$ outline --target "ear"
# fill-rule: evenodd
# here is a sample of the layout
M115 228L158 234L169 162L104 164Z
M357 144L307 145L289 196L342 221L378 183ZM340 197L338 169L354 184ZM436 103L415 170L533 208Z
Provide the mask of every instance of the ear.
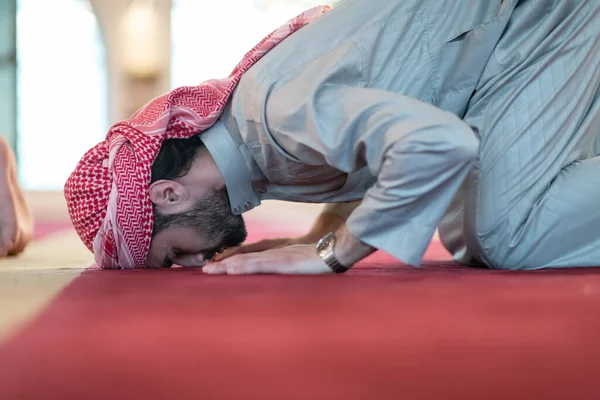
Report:
M151 200L155 206L167 212L171 211L175 212L176 209L180 209L188 199L189 195L188 190L178 182L170 180L158 180L150 185L149 191Z

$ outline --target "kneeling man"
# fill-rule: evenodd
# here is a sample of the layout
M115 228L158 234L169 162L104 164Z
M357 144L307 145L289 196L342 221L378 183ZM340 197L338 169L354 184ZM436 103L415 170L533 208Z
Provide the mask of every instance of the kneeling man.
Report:
M203 268L208 273L310 273L342 272L378 248L409 264L418 265L435 231L438 227L443 242L459 262L505 269L524 269L599 265L600 257L600 3L581 0L403 0L347 0L335 9L317 8L304 13L266 38L245 57L228 79L178 89L149 103L129 120L114 125L105 140L86 153L64 188L74 226L102 268L201 266L221 251L240 245L247 235L241 215L267 199L330 203L310 234L294 240L277 240L230 251Z

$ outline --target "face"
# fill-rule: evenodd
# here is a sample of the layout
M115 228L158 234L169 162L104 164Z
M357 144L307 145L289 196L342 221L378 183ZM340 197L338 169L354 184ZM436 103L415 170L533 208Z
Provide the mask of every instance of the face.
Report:
M243 218L232 214L226 190L219 190L210 193L197 201L192 208L185 212L169 214L162 214L155 211L155 224L154 233L147 259L148 266L152 268L169 267L174 264L186 266L202 266L206 260L212 259L216 253L241 244L246 239L247 233Z

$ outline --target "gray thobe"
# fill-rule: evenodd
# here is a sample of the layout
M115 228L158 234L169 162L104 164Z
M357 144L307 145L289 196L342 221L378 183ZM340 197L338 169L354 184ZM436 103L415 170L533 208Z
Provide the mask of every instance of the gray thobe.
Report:
M600 264L600 207L599 115L600 55L600 2L565 0L492 1L486 0L348 0L279 44L243 76L222 117L211 133L227 136L230 149L212 154L224 173L234 213L250 209L266 199L324 203L358 202L347 218L347 227L356 238L409 264L418 265L437 227L444 243L459 261L499 268L538 268L546 266L589 265Z

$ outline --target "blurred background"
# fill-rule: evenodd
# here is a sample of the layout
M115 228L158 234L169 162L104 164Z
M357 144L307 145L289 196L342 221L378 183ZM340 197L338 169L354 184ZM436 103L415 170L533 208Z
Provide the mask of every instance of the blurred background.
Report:
M29 192L61 191L65 181L84 152L103 139L110 125L119 120L125 119L146 102L178 86L197 84L205 80L227 76L244 54L270 32L304 10L319 4L337 5L340 1L312 0L0 0L0 134L8 139L17 154L20 184Z

